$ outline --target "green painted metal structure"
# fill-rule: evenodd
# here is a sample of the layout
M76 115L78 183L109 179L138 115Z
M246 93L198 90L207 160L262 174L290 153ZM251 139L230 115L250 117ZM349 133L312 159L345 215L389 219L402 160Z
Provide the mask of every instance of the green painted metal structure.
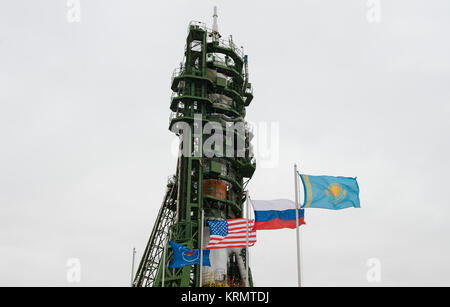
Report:
M179 269L169 269L168 265L172 260L172 252L167 240L169 239L191 248L200 248L202 232L201 221L201 213L203 209L206 216L221 219L244 217L242 208L245 201L245 185L255 172L256 164L252 156L250 141L253 135L250 127L245 121L245 109L253 99L252 85L248 82L247 58L241 49L236 47L231 37L227 40L220 39L219 34L207 28L203 23L191 22L189 26L185 49L184 60L172 77L171 86L173 93L170 104L171 113L169 129L181 135L180 126L191 131L186 141L180 142L180 154L178 158L176 174L169 179L166 194L134 280L133 287L190 287L200 286L200 265L189 266ZM225 149L231 154L209 156L203 150L203 146L212 132L204 133L205 124L213 122L221 126L224 134L224 144L214 144L214 150ZM228 280L219 286L231 286L242 285L243 279L234 260L230 257L226 274ZM215 180L226 184L226 196L222 197L203 191L205 180ZM230 132L230 123L243 123L243 129L237 129ZM244 148L238 148L238 144L244 144ZM252 282L250 273L250 286ZM241 253L246 253L244 248ZM215 284L205 284L211 286Z

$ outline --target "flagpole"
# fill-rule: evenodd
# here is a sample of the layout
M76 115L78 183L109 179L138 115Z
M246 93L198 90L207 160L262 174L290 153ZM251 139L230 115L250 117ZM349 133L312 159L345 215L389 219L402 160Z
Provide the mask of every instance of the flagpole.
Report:
M204 223L204 211L202 208L201 221L201 227L200 236L201 234L200 243L200 272L199 283L199 287L202 287L202 281L203 283L202 276L203 258L203 241Z
M169 228L167 235L167 238L165 246L164 245L163 257L162 270L163 268L162 275L162 287L166 286L165 285L165 262L167 253L167 249L171 235L171 232Z
M164 287L165 283L165 265L166 253L168 241L168 239L167 237L166 243L164 247L163 257L162 270L163 270L162 273L162 283L161 287Z
M166 276L166 253L167 245L168 241L167 240L165 245L164 246L163 261L162 270L163 268L162 277L161 287L164 288L164 279Z
M246 286L249 287L249 193L247 189L246 194L246 239Z
M294 164L294 168L295 186L295 193L296 213L296 230L297 250L297 265L298 283L298 287L301 287L301 283L300 258L300 245L299 224L299 205L298 184L298 177L297 164Z
M132 261L131 278L131 287L133 287L134 279L134 272L135 260L136 250L134 246L133 248Z

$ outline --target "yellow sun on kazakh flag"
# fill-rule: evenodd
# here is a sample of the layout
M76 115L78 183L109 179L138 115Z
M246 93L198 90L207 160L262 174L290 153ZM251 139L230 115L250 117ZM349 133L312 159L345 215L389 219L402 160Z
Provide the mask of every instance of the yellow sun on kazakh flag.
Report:
M305 194L305 201L301 208L320 208L336 210L352 207L360 208L359 191L358 183L357 183L356 178L346 177L320 176L315 176L299 174L303 183Z

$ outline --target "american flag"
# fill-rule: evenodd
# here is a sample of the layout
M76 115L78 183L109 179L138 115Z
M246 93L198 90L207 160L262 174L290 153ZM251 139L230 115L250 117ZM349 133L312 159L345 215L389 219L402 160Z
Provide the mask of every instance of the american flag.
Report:
M205 249L233 248L246 248L247 232L247 219L243 218L236 218L238 219L233 219L217 221L207 221L209 225L210 231L210 240ZM254 226L254 220L248 220L248 246L253 246L256 241L256 229Z

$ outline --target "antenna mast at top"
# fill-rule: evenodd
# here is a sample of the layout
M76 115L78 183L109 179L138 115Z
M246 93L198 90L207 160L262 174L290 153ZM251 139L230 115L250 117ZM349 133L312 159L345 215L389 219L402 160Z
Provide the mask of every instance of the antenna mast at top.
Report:
M218 25L217 18L218 20L217 10L217 6L214 6L213 22L212 35L212 36L214 40L218 40L221 36L218 31Z

